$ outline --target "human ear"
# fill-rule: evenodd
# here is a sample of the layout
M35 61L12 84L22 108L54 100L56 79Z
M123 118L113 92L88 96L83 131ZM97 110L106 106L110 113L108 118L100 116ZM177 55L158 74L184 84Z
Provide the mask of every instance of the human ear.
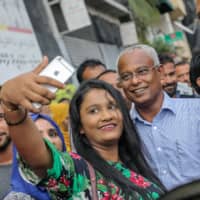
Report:
M197 84L199 88L200 86L200 78L199 76L196 80L196 84Z
M163 72L163 64L161 64L157 67L157 71L161 73Z
M117 87L120 88L122 88L122 84L121 81L118 81L117 83Z

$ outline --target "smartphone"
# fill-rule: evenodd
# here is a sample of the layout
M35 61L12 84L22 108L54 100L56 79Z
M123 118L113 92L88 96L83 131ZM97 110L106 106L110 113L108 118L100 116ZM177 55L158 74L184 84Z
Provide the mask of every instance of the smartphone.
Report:
M63 57L59 56L56 56L46 67L46 68L41 71L39 75L44 76L46 76L57 80L63 83L66 83L73 74L75 72L75 68L72 65L65 61ZM44 85L44 87L45 87L51 91L51 92L55 93L57 89L58 88L48 85ZM39 108L41 107L41 104L37 103L33 103L34 107Z

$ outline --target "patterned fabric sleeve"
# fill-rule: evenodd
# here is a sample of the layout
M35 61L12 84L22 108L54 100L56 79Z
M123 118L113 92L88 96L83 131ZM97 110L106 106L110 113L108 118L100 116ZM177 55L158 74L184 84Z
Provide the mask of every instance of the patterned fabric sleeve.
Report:
M53 200L92 200L91 185L88 169L86 162L78 154L74 153L62 153L56 150L56 148L49 141L45 141L52 154L53 159L54 163L52 168L47 170L47 176L42 180L35 174L31 170L21 159L20 164L21 174L25 181L28 181L38 186L43 187L47 189L50 195ZM122 163L118 162L107 162L119 171L136 186L145 192L149 200L157 200L163 192L160 188L143 177L127 168ZM113 199L124 200L125 198L124 193L120 187L115 183L111 180L106 180L100 172L96 171L96 181L99 199L102 200ZM145 199L137 192L133 190L130 194L130 199L139 200Z
M31 169L23 160L19 158L20 173L24 180L40 187L44 187L49 193L52 199L58 200L63 199L61 200L74 199L76 198L81 199L92 199L90 194L91 188L87 166L85 162L79 155L74 153L60 152L54 147L54 145L47 140L45 140L47 147L50 149L54 163L52 168L47 170L47 174L46 178L42 179L37 176Z
M53 177L58 178L60 176L62 169L62 163L60 161L60 155L52 143L47 140L44 140L47 146L50 150L52 154L53 159L53 163L54 163L52 168L47 170L47 175L50 176L55 176ZM20 174L23 178L26 181L36 185L37 183L38 185L41 181L41 178L37 176L25 162L20 158L18 158L19 162L19 168Z

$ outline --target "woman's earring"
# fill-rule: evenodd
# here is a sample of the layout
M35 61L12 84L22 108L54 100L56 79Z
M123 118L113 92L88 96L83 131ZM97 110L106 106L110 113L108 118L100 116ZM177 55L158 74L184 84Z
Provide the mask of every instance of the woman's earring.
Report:
M83 130L80 130L80 134L84 135L85 134Z

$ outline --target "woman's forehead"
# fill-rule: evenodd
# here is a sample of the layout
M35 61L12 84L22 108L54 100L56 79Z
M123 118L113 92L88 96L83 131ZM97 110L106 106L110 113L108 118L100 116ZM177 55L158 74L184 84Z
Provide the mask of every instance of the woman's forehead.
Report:
M108 101L114 101L115 103L115 100L111 94L105 89L94 88L92 89L85 94L83 99L82 104L86 104L86 103L88 104L98 102L96 103L100 103L103 101L101 100Z
M36 125L41 125L39 126L45 125L46 127L46 125L50 127L51 127L55 128L54 127L47 119L41 118L39 118L35 121Z

